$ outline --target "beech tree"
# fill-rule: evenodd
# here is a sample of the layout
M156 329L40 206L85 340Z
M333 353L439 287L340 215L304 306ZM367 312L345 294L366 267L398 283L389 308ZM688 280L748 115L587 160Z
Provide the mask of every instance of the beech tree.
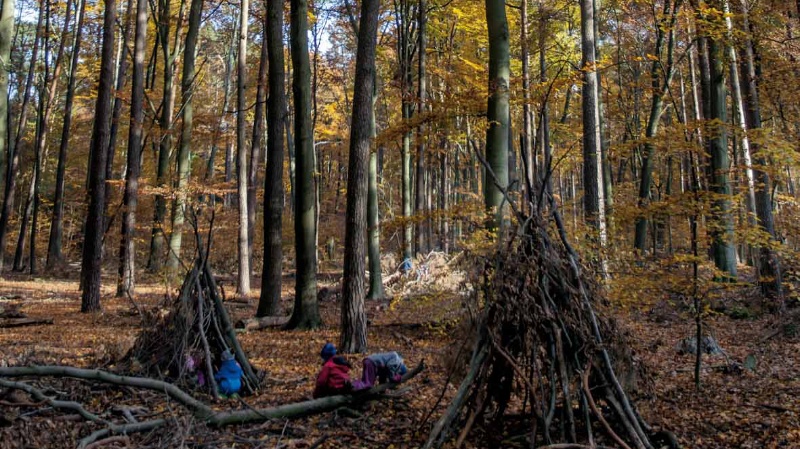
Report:
M321 322L317 298L316 269L317 271L315 224L314 156L311 113L310 62L308 52L308 0L291 0L290 17L290 32L293 78L292 86L295 116L294 123L295 171L296 177L294 188L296 275L295 300L292 316L287 326L291 328L317 328Z
M111 101L113 82L114 59L113 55L115 45L114 28L116 16L116 0L107 0L105 4L103 26L103 36L99 80L90 148L88 197L89 205L86 221L81 269L82 293L81 312L94 312L101 309L100 298L103 231L104 220L103 211L106 183L106 163L108 152L110 127Z
M490 215L487 228L497 231L502 223L505 207L504 189L508 186L509 121L510 117L509 106L510 69L509 34L505 8L505 3L486 0L486 16L489 39L489 93L487 109L487 120L489 124L486 133L486 152L487 170L491 170L484 185L484 203Z
M366 319L364 304L366 286L364 275L366 254L368 177L370 148L372 142L373 96L375 77L375 57L377 38L379 0L362 0L356 60L356 68L350 136L350 145L348 175L344 266L341 308L341 334L340 349L347 353L366 352L367 348Z
M284 150L284 116L286 108L283 36L283 2L279 0L267 0L266 37L266 44L268 48L269 68L269 91L267 109L267 164L264 185L264 259L261 292L257 313L259 317L278 314L281 296L282 261L283 257L282 244L282 222L284 202L283 172Z

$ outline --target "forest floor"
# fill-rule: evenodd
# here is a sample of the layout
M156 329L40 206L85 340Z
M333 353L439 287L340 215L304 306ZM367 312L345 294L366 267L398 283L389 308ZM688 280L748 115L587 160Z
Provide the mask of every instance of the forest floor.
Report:
M111 411L116 406L144 407L146 418L174 416L176 425L148 434L138 434L103 447L177 447L304 448L317 447L402 448L420 446L460 381L455 374L446 388L450 363L463 340L456 323L462 304L458 294L425 294L412 298L367 304L370 352L398 350L412 367L424 359L427 369L410 383L403 394L348 410L286 421L210 429L158 393L65 379L40 378L31 383L80 402L91 411L122 423L122 418ZM618 321L633 333L636 354L649 373L642 392L635 395L643 417L656 427L674 431L685 448L800 448L800 339L780 334L764 340L774 325L770 316L735 320L721 314L706 321L727 355L703 357L702 389L696 393L693 376L694 355L678 355L676 344L694 332L691 320L668 306L666 311L615 311ZM53 317L54 325L0 329L0 365L55 364L106 369L130 347L141 327L128 299L114 299L111 278L104 289L102 314L79 314L80 302L77 281L8 276L0 282L0 304L19 304L28 317ZM212 405L219 410L270 406L309 399L320 363L318 351L326 341L338 342L338 300L325 300L320 306L325 325L317 331L292 332L272 329L239 334L243 345L255 368L267 371L267 380L260 393L243 400L224 400ZM31 399L0 392L0 449L42 447L75 448L78 440L102 427L38 404L18 405ZM142 306L154 306L164 299L164 285L139 285L136 300ZM231 304L230 310L237 319L252 315L256 301L250 308ZM360 356L348 356L356 376L360 375ZM750 354L756 363L754 371L742 367ZM287 289L283 305L291 307L292 289ZM517 447L519 440L506 441L502 447ZM737 361L739 369L724 369ZM466 443L465 447L478 447L481 443Z

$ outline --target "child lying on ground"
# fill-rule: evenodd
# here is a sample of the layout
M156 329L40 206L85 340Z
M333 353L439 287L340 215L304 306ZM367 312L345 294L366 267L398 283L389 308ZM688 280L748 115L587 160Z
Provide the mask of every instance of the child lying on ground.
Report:
M346 393L350 391L350 377L349 372L352 366L344 358L336 355L336 347L331 343L326 343L322 349L320 355L323 360L322 368L317 378L315 388L313 394L313 398L318 398Z

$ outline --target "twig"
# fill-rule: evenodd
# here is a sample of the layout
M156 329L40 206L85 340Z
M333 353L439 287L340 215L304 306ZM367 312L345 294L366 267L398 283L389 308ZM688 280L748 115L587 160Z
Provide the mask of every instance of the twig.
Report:
M158 419L149 421L120 425L112 424L107 428L96 431L79 441L78 449L89 449L95 442L99 443L101 438L104 438L110 435L126 435L134 433L145 432L156 429L166 424L167 420L163 419Z
M85 449L94 449L102 446L108 444L116 442L121 442L126 444L126 447L130 443L130 439L125 435L120 435L116 436L112 436L94 442L85 446Z
M591 360L589 360L586 368L582 376L582 382L585 396L592 411L603 426L607 434L618 444L624 449L631 449L613 430L602 414L602 412L598 409L592 396L588 381L591 368Z

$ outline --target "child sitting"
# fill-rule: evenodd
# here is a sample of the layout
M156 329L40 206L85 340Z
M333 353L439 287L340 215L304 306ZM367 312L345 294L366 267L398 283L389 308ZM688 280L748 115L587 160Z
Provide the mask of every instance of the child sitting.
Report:
M352 382L352 387L354 391L358 391L368 389L374 386L377 380L381 383L391 382L398 383L407 372L407 368L403 360L396 351L392 352L373 354L363 359L363 370L361 380L356 380Z
M349 373L351 366L344 357L336 356L336 347L331 343L326 343L322 349L320 355L323 360L322 368L317 378L315 388L313 394L313 398L318 398L346 393L350 391L350 378Z
M237 394L241 387L241 379L243 372L241 368L230 351L226 349L222 354L221 358L222 360L219 371L215 375L214 377L218 384L218 388L220 393L225 396Z

